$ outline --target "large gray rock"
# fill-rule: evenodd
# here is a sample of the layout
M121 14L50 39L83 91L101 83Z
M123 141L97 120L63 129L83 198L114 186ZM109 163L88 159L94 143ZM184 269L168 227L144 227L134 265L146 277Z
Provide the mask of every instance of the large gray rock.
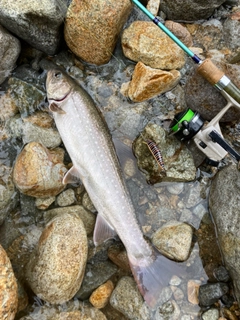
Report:
M210 208L212 214L216 225L219 242L226 266L233 280L236 298L240 303L240 229L240 172L237 170L236 165L231 165L226 167L219 172L214 179L211 187L209 200Z
M19 40L17 39L1 26L0 27L0 84L6 79L14 67L17 59L20 53L21 47Z
M16 1L0 0L0 23L13 33L37 49L51 55L55 54L58 50L61 38L61 27L67 8L66 1L46 0L39 1L37 0L27 1L29 0Z
M213 13L214 9L215 9L225 2L225 0L214 0L210 1L200 0L187 0L189 1L177 0L174 1L170 0L162 0L161 3L161 10L164 11L167 16L167 18L172 20L176 20L195 21L201 19L206 19Z

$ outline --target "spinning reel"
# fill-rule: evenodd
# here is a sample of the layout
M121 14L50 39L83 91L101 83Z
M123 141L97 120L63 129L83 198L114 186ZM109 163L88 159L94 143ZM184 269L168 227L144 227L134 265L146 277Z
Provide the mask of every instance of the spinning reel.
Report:
M213 166L218 166L219 162L229 153L238 163L240 160L240 155L224 140L219 124L220 120L230 107L234 106L240 109L240 104L238 103L229 95L223 91L221 92L228 102L226 106L207 124L204 124L204 120L198 112L195 112L190 109L188 109L175 115L175 117L170 126L171 131L175 135L178 140L183 141L188 141L191 139L193 139L197 147L207 156L208 160L207 163Z

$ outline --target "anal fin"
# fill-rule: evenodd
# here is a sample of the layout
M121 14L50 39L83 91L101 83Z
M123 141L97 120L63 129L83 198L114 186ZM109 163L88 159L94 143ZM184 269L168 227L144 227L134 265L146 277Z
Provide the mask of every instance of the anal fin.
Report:
M105 241L109 239L114 238L118 235L117 234L115 231L103 217L99 214L98 213L97 218L94 231L93 239L95 246L99 245Z

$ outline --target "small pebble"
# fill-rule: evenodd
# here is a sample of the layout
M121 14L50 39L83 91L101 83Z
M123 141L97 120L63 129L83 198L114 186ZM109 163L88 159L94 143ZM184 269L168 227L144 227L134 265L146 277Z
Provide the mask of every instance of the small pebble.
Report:
M114 286L111 280L107 281L107 282L100 286L95 290L94 290L89 299L89 300L91 303L95 308L100 309L104 308L107 304L109 300L111 295L114 288Z
M71 205L72 204L75 202L75 197L74 190L69 188L70 189L68 189L64 191L59 195L58 194L57 200L57 204L62 207Z

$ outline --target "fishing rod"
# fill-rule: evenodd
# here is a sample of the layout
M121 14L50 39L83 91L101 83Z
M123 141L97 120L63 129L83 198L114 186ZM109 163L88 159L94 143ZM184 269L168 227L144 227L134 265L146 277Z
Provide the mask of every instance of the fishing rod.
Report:
M156 17L149 11L137 0L132 0L133 3L144 13L165 33L197 64L199 65L198 70L199 73L214 86L221 91L223 90L228 94L240 105L240 91L224 73L216 67L210 59L202 60L195 54L183 43Z
M175 115L170 128L177 138L181 141L187 141L193 139L198 148L207 156L208 163L213 166L218 166L219 162L229 153L236 161L240 163L240 156L224 139L220 128L219 121L223 116L232 106L237 107L240 111L240 91L226 75L220 70L214 64L210 59L203 60L195 54L183 43L156 17L149 11L137 0L132 0L133 3L144 13L165 33L198 65L197 71L212 85L218 89L227 101L226 106L206 125L204 125L204 120L199 113L188 109Z

